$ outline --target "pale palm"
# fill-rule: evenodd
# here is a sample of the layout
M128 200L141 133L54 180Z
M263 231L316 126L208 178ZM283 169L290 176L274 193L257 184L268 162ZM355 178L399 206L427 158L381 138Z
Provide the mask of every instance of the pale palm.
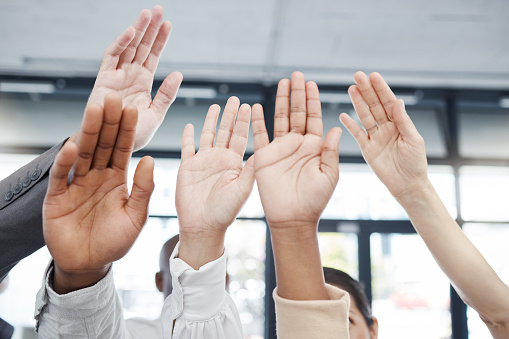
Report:
M161 55L171 32L171 25L168 21L161 23L164 14L161 6L155 6L152 12L145 10L141 12L136 22L117 38L113 44L106 50L96 81L88 102L102 105L105 97L108 93L115 92L121 96L124 105L132 104L137 107L140 117L136 133L134 150L138 150L146 145L162 122L168 109L175 99L182 77L181 73L172 73L165 79L153 100L151 94L155 73Z
M263 111L260 105L253 106L253 129L255 148L255 170L257 183L264 210L271 229L278 226L287 227L300 222L316 227L320 216L327 204L337 183L339 174L338 163L338 146L341 130L337 128L332 129L323 141L323 131L321 107L317 85L311 81L306 84L302 73L296 72L292 75L291 82L286 79L279 82L275 114L275 138L270 144L265 125Z
M366 161L392 194L397 197L404 193L412 190L427 180L427 165L424 141L418 132L405 111L402 101L397 99L381 76L377 73L371 74L371 81L363 73L359 72L354 77L358 85L350 87L349 92L356 111L367 133L358 126L348 115L343 113L340 118L347 128L355 138L359 145Z
M321 171L321 157L323 142L320 137L310 134L303 135L296 133L290 133L276 139L270 144L256 151L255 156L255 170L257 183L266 216L269 222L275 224L294 220L295 216L299 216L299 221L317 222L331 195L337 183L338 177L338 171Z
M249 187L239 185L238 181L243 168L242 157L231 150L224 148L213 148L198 152L195 157L181 164L178 175L178 185L176 197L177 210L180 217L180 223L185 225L198 226L203 224L213 228L224 229L230 225L250 193Z
M379 127L379 132L375 135L371 137L371 142L361 150L366 161L370 166L382 182L388 187L392 194L397 196L409 188L412 183L426 175L426 159L425 155L424 142L419 142L411 143L403 138L399 132L394 122L389 122Z
M239 100L233 96L228 101L224 111L217 137L215 139L215 130L220 108L216 105L211 106L205 120L200 140L200 146L198 151L195 155L194 136L194 130L191 124L186 127L183 134L182 149L182 160L177 179L176 198L176 206L181 232L194 233L200 233L206 231L223 232L233 221L252 190L254 179L253 161L251 158L243 167L243 157L247 143L251 110L248 105L242 105L239 111Z

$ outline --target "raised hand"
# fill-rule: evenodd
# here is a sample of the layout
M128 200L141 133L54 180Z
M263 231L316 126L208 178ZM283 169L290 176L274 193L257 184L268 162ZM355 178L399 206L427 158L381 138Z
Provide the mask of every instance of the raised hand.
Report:
M277 93L275 112L275 138L270 144L266 129L262 107L258 105L253 106L253 130L255 149L255 174L262 203L270 229L275 261L277 284L277 293L280 297L293 300L325 300L329 298L325 286L318 245L317 230L319 218L330 198L337 183L339 174L338 150L341 131L339 127L331 129L323 142L323 130L321 106L317 84L313 82L306 83L302 73L294 72L290 81L286 79L280 81Z
M358 72L353 76L356 84L350 87L348 91L355 109L363 126L364 130L349 116L345 113L340 114L340 120L354 137L359 145L366 161L371 167L377 176L397 199L408 193L421 189L429 184L427 176L427 163L424 142L405 110L403 100L398 100L379 73L371 73L369 80L363 72Z
M315 82L305 83L303 73L294 72L290 81L286 79L281 80L278 87L275 111L275 139L270 144L265 125L263 111L260 105L253 106L253 129L255 149L255 167L257 183L265 213L272 231L278 227L287 228L297 228L302 223L315 225L310 231L315 233L319 218L330 198L337 183L339 174L338 163L338 147L341 131L340 127L331 129L323 141L322 114L318 88Z
M123 257L129 250L141 231L147 219L149 199L154 187L153 180L153 159L149 157L142 158L136 169L132 191L129 196L127 188L127 173L129 161L133 150L134 137L137 123L137 109L130 104L122 110L122 100L117 94L111 93L105 96L104 107L93 104L87 106L79 136L80 142L79 147L72 142L65 143L58 155L51 170L49 184L43 207L43 228L44 238L55 263L54 288L57 293L64 293L91 285L100 280L107 272L111 263ZM74 177L71 183L67 183L69 171L74 167Z
M152 12L146 10L142 11L133 26L128 27L106 50L94 87L87 103L102 105L107 94L111 92L116 92L121 96L124 106L131 104L137 108L140 117L136 131L134 150L138 150L144 147L150 140L162 122L168 109L175 99L179 87L182 81L182 73L174 72L166 77L153 100L151 94L155 71L170 34L172 26L169 21L165 21L161 24L163 16L163 7L155 6Z
M215 134L220 108L217 104L211 106L206 116L200 140L199 150L195 155L194 134L194 129L192 125L187 125L184 130L182 142L182 160L177 179L176 196L176 206L180 227L180 250L179 257L186 256L186 262L193 267L199 267L208 261L203 259L211 256L198 252L206 248L205 240L213 242L209 247L214 247L215 259L221 255L223 248L224 234L228 226L232 224L240 209L247 199L252 189L254 181L253 158L250 158L243 167L243 158L247 143L251 113L250 105L244 104L239 108L239 98L231 97L226 104L216 139ZM190 249L190 244L197 245L198 249ZM196 261L185 253L196 255Z

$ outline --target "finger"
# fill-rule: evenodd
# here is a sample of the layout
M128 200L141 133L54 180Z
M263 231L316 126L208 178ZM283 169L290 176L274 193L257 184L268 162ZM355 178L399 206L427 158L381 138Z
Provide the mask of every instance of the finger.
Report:
M389 119L392 119L393 113L393 107L397 100L397 98L381 75L376 72L370 74L370 80L385 110Z
M218 118L220 111L220 106L216 104L211 105L207 113L200 137L200 141L199 150L203 150L211 148L214 146L214 142L217 123Z
M388 121L388 118L383 106L372 85L371 82L363 72L357 72L354 76L354 81L356 82L357 86L361 93L364 100L368 105L376 121L380 125Z
M86 107L81 128L78 137L78 157L75 164L74 172L74 176L77 177L86 175L90 169L102 126L103 118L103 108L96 104L91 104Z
M152 11L152 16L149 24L137 48L133 63L143 64L145 61L151 50L159 30L164 13L163 7L156 5Z
M274 128L274 136L275 138L286 135L289 131L290 121L289 122L290 110L290 80L286 79L283 79L279 81L277 90L275 107Z
M399 132L403 138L408 141L412 141L416 140L421 137L419 133L414 124L407 113L405 107L403 100L399 99L394 105L394 110L393 108L394 116L394 122L396 125Z
M120 123L122 116L122 101L119 95L115 93L108 93L105 98L103 121L92 164L92 168L99 170L105 169L109 164L113 149L116 141Z
M143 9L137 19L133 25L136 32L134 37L125 50L121 53L118 64L117 69L121 67L126 64L130 64L133 60L141 40L144 35L147 28L150 22L151 18L151 13L148 9Z
M322 113L321 104L320 100L318 87L315 82L310 81L306 83L306 100L307 114L306 129L306 133L313 134L323 138L323 132Z
M290 131L304 135L306 131L306 97L305 82L304 75L300 72L294 72L291 77L290 109Z
M184 161L194 156L195 154L194 132L194 126L191 124L187 124L184 129L182 140L181 155L182 161Z
M255 177L254 160L254 155L251 155L245 164L239 176L238 182L243 196L243 201L246 201L253 188L254 184Z
M160 28L150 51L143 65L153 73L155 73L162 53L166 45L172 29L172 24L168 21L164 21Z
M362 124L365 129L371 131L374 127L378 126L378 125L370 111L359 90L354 84L348 89L348 93L350 97L355 110Z
M357 142L362 150L365 146L366 147L369 141L369 139L366 133L348 114L344 113L343 112L340 116L340 120Z
M222 115L221 121L218 132L215 147L228 147L230 143L230 140L232 133L236 116L240 105L240 100L234 96L229 98Z
M123 110L118 135L115 144L110 162L111 166L123 171L128 171L129 163L133 151L136 132L136 128L138 119L138 111L136 107L132 105L128 105Z
M321 168L322 172L328 174L329 177L333 179L335 185L337 182L339 175L339 142L342 132L341 128L337 127L333 127L327 134L324 141L321 156Z
M117 37L113 43L107 48L104 54L102 62L100 67L100 71L113 70L117 68L120 56L131 42L135 35L135 29L130 25L121 35Z
M69 140L63 145L63 146L57 155L50 171L49 181L47 193L47 196L57 196L62 194L66 191L68 186L67 183L69 173L77 157L78 153L78 148L76 144Z
M154 161L151 157L147 156L142 158L135 171L132 190L129 198L125 206L126 211L135 224L139 232L140 232L148 217L148 208L151 195L154 189L153 170L154 172Z
M264 119L263 107L259 104L255 104L252 109L252 129L255 151L255 152L260 149L268 145L269 143L269 139Z
M240 108L237 117L230 142L230 147L228 147L238 154L243 158L247 144L248 139L250 122L251 118L251 107L247 104L243 104Z
M161 122L163 120L169 108L176 98L178 90L182 82L183 78L182 74L179 72L174 72L167 76L159 88L154 99L151 104L151 107L158 118Z

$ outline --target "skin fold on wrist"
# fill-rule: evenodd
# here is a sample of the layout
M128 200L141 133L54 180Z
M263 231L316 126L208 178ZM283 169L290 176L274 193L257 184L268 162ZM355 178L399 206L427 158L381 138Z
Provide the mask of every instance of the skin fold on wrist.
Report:
M55 263L53 273L53 288L56 293L61 294L65 294L81 289L89 287L94 285L106 276L112 264L110 264L100 269L94 270L81 271L69 272L63 270Z

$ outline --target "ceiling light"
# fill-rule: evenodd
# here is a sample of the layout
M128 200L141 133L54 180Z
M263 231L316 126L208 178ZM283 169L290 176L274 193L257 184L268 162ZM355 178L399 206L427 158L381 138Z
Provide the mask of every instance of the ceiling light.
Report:
M53 83L33 82L22 82L6 81L2 81L0 84L0 92L9 93L28 93L47 94L51 94L55 92L55 86Z

